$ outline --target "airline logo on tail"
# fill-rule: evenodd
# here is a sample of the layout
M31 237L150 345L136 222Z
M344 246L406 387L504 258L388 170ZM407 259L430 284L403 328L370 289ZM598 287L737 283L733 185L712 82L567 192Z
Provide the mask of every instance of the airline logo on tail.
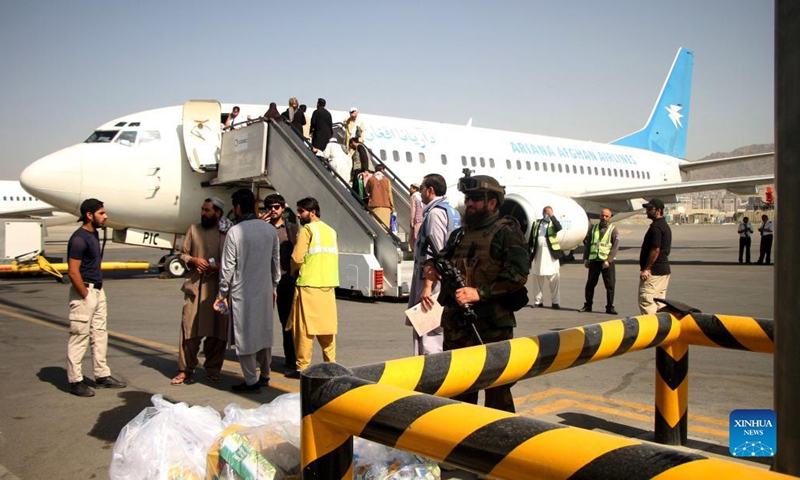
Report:
M679 113L683 107L679 105L671 105L665 108L669 113L669 117L676 129L682 128L683 126L680 119L683 118L683 115Z

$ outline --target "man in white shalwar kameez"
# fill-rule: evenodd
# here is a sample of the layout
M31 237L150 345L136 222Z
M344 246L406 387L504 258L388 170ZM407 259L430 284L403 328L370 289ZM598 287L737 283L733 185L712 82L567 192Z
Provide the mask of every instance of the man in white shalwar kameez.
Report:
M543 291L546 283L548 284L551 295L553 309L560 309L560 260L563 256L556 234L563 228L554 215L551 206L543 208L543 217L535 221L531 231L529 245L532 264L528 281L532 284L534 296L533 307L543 307Z
M245 381L231 388L235 391L245 393L259 393L262 386L268 386L273 338L273 315L276 297L276 287L280 278L279 247L277 231L271 224L261 221L255 214L255 197L250 190L242 189L233 194L232 201L238 223L228 231L222 258L220 277L219 299L230 311L234 334L235 346ZM260 377L256 371L260 367Z

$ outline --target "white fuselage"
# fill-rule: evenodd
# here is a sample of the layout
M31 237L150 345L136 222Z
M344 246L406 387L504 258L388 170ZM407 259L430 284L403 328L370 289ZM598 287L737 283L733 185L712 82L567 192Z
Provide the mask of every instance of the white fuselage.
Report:
M556 215L573 226L574 233L561 241L565 248L573 248L582 240L586 230L586 213L569 196L599 190L680 182L679 159L639 149L535 135L374 115L360 114L358 119L365 124L365 144L377 155L407 184L420 182L425 174L438 173L444 176L450 186L455 185L465 167L477 174L491 175L507 188L508 195L520 198L538 215L546 204L552 205ZM216 176L216 172L202 173L191 170L181 139L182 107L175 106L132 114L108 122L97 129L102 134L91 143L80 143L46 156L30 165L22 174L21 181L26 190L62 210L77 214L82 200L93 197L103 200L109 213L109 225L115 228L133 228L181 234L199 220L199 209L204 199L211 196L229 199L233 187L204 186ZM256 117L266 110L265 106L241 105L242 115ZM347 112L331 111L334 122L345 121ZM461 201L461 195L453 187L447 191L457 204ZM223 111L230 111L231 105L223 105ZM310 122L312 110L305 115Z

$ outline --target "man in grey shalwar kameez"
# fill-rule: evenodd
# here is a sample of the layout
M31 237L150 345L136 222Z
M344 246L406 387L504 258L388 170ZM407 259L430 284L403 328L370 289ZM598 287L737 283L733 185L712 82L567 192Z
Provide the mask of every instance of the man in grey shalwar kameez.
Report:
M252 192L242 188L233 194L232 201L238 223L228 231L222 258L220 277L219 299L229 308L234 332L235 346L245 381L232 387L234 391L246 393L259 393L262 386L268 386L273 338L273 315L276 297L276 287L280 278L279 245L277 231L272 225L262 221L255 215L255 198ZM256 371L260 367L260 377Z

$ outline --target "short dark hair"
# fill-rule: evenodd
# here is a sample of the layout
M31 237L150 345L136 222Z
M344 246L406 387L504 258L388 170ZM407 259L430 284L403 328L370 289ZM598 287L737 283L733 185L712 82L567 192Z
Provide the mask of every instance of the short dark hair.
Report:
M104 207L104 203L96 198L90 198L83 201L80 207L80 211L81 215L79 221L86 223L89 221L87 214L91 213L93 215L99 210Z
M422 183L421 188L433 188L436 196L444 196L447 191L447 185L445 180L443 176L434 173L425 176Z
M313 211L316 217L321 218L320 206L318 202L315 198L311 197L305 197L297 202L297 208L302 209L306 211Z
M325 107L326 105L326 100L323 98L319 98L317 104L318 106Z
M280 204L284 208L286 204L285 198L281 195L276 193L277 194L271 194L267 196L264 200L264 206L266 209L269 205L276 204Z
M242 214L246 214L255 213L255 196L251 190L244 188L242 188L233 193L232 197L232 203L234 207L239 206Z

